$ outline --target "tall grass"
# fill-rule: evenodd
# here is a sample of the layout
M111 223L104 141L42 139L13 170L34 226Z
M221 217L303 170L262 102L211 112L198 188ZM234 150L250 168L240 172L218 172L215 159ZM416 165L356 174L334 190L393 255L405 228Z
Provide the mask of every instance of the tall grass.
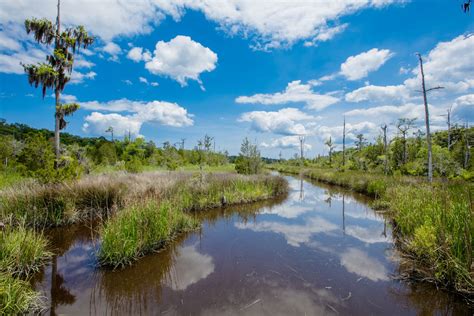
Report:
M0 232L0 272L6 273L13 276L17 276L26 277L39 270L46 260L47 260L51 257L51 253L47 250L48 246L48 241L43 235L34 231L21 226L13 228L8 225L5 231Z
M25 314L29 312L39 312L44 306L43 301L38 292L35 292L27 281L21 280L8 275L4 273L0 273L0 315L14 315Z
M199 225L192 217L173 206L168 202L147 201L147 202L130 206L120 212L106 224L102 232L102 241L99 254L99 259L102 265L108 265L114 268L131 264L135 260L143 255L161 247L167 242L172 239L178 234L195 228Z
M223 175L206 175L204 182L198 177L191 179L177 181L175 185L171 187L158 199L150 197L142 202L133 204L118 212L115 216L105 223L102 233L102 241L99 256L100 263L115 268L130 264L141 256L154 250L161 248L178 234L198 227L198 222L191 216L190 212L226 205L251 202L276 197L288 191L287 183L282 177L268 176L246 176L222 174Z
M473 183L455 182L436 182L430 185L419 178L409 177L398 177L353 171L339 172L327 169L306 168L302 170L298 167L281 165L275 165L270 168L283 172L298 173L316 180L331 184L347 187L377 198L374 205L388 209L394 221L395 236L405 258L410 261L410 271L405 271L407 276L434 282L441 286L453 289L472 298L474 294L474 266L473 262L474 228L474 218L473 207L474 187Z

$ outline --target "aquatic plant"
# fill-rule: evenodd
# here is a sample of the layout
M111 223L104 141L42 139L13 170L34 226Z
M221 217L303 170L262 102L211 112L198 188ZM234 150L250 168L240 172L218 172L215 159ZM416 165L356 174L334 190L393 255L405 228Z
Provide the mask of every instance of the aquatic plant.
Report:
M0 272L3 272L13 276L27 276L38 271L45 261L51 257L51 254L48 250L48 241L42 234L26 228L24 226L14 227L8 226L0 234Z
M18 279L4 273L0 273L0 315L15 315L24 314L28 312L40 311L45 306L39 293L33 290L28 282L23 280Z

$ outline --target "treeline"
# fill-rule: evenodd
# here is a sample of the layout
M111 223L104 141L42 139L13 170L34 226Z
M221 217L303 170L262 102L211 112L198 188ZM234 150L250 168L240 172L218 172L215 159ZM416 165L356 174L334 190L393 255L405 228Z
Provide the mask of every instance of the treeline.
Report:
M329 155L319 156L314 159L304 159L304 164L327 168L335 168L341 170L354 170L386 173L384 174L423 176L427 175L428 170L427 161L428 154L427 149L426 135L420 130L415 131L410 121L406 119L400 119L397 125L397 135L391 139L385 141L383 133L370 144L364 134L358 134L352 147L346 146L345 151L337 150L331 139L327 140L325 145ZM474 140L474 127L469 128L459 125L451 126L449 131L445 130L436 132L432 134L433 171L435 176L451 178L460 177L467 179L474 179L474 165L471 158L474 153L471 145ZM295 165L301 164L301 157L296 157L286 162Z
M110 141L103 137L91 138L85 138L65 133L62 136L60 168L54 168L55 155L53 144L54 132L44 129L35 129L23 124L9 124L4 120L0 120L0 157L1 165L0 170L16 172L24 176L33 177L45 182L52 182L75 178L85 173L89 173L98 168L105 167L117 170L126 170L130 172L141 172L146 166L166 168L171 171L185 165L214 166L228 164L228 152L216 152L212 150L212 137L205 135L193 149L186 149L166 141L160 148L152 141L146 141L142 138L131 139L129 136L122 140Z

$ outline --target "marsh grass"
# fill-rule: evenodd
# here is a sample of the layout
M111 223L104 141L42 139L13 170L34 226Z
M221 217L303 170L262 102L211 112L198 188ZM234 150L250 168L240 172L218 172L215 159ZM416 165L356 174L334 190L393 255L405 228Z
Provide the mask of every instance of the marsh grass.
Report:
M44 307L44 302L39 293L33 290L28 282L0 272L0 315L14 315L25 314L29 312L40 312Z
M429 184L419 178L411 177L391 176L353 171L339 172L328 169L307 168L302 170L297 167L281 165L275 165L270 168L280 171L302 175L318 181L350 188L358 192L372 196L377 199L371 204L378 209L388 209L394 223L394 234L398 245L401 249L405 260L409 260L409 271L403 273L402 277L420 279L437 283L439 286L454 290L473 300L474 290L474 266L473 262L474 226L473 200L474 194L474 185L470 183L451 181L447 182L439 181Z
M6 229L0 233L0 271L16 277L28 277L33 273L38 271L43 265L52 255L48 250L48 241L42 234L23 226L13 227L8 225Z
M102 237L101 245L98 256L101 264L115 268L129 265L142 256L153 251L160 249L179 234L200 227L192 212L228 205L252 202L276 197L287 192L288 184L283 178L272 176L246 176L223 174L216 175L207 175L203 181L198 177L180 179L161 194L158 199L152 195L138 203L130 204L105 223L101 233Z

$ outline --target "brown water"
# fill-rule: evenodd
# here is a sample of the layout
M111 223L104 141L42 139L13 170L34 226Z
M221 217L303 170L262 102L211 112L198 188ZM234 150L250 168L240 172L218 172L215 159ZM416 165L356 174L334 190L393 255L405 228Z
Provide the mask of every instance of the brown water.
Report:
M366 198L343 190L288 177L291 189L289 196L283 200L211 211L202 214L202 230L183 236L161 252L142 258L133 266L121 271L108 271L97 268L95 252L99 246L95 227L79 226L51 231L50 236L58 254L53 263L37 276L35 283L37 289L43 292L51 306L45 314L89 315L121 314L132 315L317 315L339 314L362 315L428 315L435 314L472 315L473 311L460 299L427 285L415 285L393 280L391 276L396 275L399 265L392 241L390 228L383 217L368 207Z

